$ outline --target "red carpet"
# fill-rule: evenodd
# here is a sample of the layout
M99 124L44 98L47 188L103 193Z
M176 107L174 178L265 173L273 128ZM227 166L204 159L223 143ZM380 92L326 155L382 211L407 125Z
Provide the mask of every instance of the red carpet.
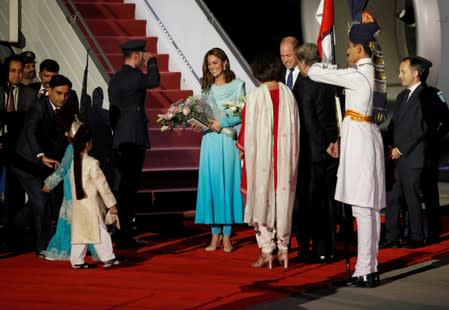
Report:
M230 254L222 251L206 252L203 249L210 237L207 227L195 225L190 221L182 221L183 226L166 224L165 233L145 233L140 236L149 242L148 246L137 251L129 250L115 251L119 254L127 256L128 262L122 266L105 270L100 267L90 270L71 270L68 262L53 262L35 258L33 253L12 257L0 257L0 267L2 288L0 292L0 309L189 309L240 309L295 294L314 287L329 285L333 279L345 277L345 263L343 259L329 265L311 264L307 265L295 262L295 255L291 255L290 269L285 270L278 266L271 270L250 268L250 264L259 256L252 230L244 226L237 227L233 240L236 250ZM443 240L441 243L415 250L397 249L385 249L380 252L380 271L382 272L428 260L449 254L449 240ZM167 231L176 231L178 236L169 237ZM351 257L351 269L354 265L355 258Z

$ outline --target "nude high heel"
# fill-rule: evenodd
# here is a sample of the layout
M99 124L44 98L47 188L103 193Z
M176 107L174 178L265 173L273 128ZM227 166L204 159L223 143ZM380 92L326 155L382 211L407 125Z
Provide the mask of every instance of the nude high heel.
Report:
M272 254L262 253L257 260L257 261L252 264L251 263L251 267L256 268L261 268L266 266L269 268L267 269L272 269L272 264L273 258Z
M230 237L228 236L224 236L223 239L223 251L226 252L232 252L234 248L233 247L231 243Z
M285 269L289 268L288 267L288 250L281 250L278 254L278 260L280 265Z
M222 240L223 236L220 234L213 234L212 237L211 242L209 246L205 248L205 251L214 251L218 249L221 249L222 244Z

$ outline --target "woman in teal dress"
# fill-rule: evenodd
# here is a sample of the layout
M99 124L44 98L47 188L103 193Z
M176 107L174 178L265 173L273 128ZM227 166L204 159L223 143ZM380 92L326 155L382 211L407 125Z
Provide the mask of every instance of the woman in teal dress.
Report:
M241 168L241 163L238 150L235 145L236 132L241 122L241 117L224 108L223 104L237 100L245 95L245 85L243 81L235 78L235 74L230 69L229 59L223 50L219 48L213 48L204 55L203 70L203 77L201 81L203 92L206 96L214 114L214 120L211 120L210 130L205 131L202 140L200 154L198 189L195 223L211 224L212 236L210 245L204 249L208 251L214 251L223 244L223 250L230 253L233 249L230 238L233 224L243 223L243 198L240 192Z
M71 249L71 227L72 205L72 195L70 181L70 169L73 158L73 154L74 150L72 144L69 144L66 150L60 165L58 167L44 182L45 183L43 191L49 191L53 189L63 180L63 193L64 191L63 201L60 210L55 233L50 241L45 254L45 258L49 260L69 260ZM88 249L95 260L96 258L96 253L93 246L89 245ZM70 130L67 134L70 142Z

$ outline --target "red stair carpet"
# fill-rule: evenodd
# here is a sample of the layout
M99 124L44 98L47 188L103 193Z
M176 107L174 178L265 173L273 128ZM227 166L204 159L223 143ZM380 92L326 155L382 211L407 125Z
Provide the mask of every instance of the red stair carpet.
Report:
M331 285L332 281L345 276L345 263L343 259L331 264L306 264L295 262L295 254L291 254L290 267L286 270L276 265L272 270L251 268L250 265L259 255L252 229L244 225L236 227L233 239L235 251L228 253L221 251L207 252L203 249L209 241L210 236L208 227L193 224L192 220L177 221L172 219L168 222L156 220L153 226L160 229L144 232L140 236L150 244L138 250L116 250L116 253L127 256L127 262L120 266L106 270L99 264L96 269L82 270L72 270L67 262L50 261L34 258L34 252L13 257L4 256L0 258L0 271L2 287L0 291L0 309L193 309L241 309L297 294L309 289ZM379 262L380 273L436 258L449 255L449 241L446 234L441 243L415 250L399 249L385 249L380 251ZM352 255L351 262L352 270L356 260Z
M135 20L135 3L125 3L121 0L104 1L74 0L75 5L80 14L85 20L89 28L114 68L118 70L123 65L123 58L119 45L124 42L131 39L144 39L147 43L146 47L148 51L156 55L161 75L161 82L159 87L148 91L147 96L147 113L149 121L149 130L153 148L147 152L144 168L143 182L139 192L146 193L155 193L166 192L176 194L175 192L196 191L199 154L199 147L201 139L201 135L188 130L181 132L177 131L160 133L160 126L156 124L157 114L162 113L168 108L170 104L193 94L191 90L180 90L180 84L181 76L180 72L170 72L168 66L170 55L158 53L157 46L158 37L146 37L147 20ZM99 57L106 69L107 67L104 61ZM89 42L94 41L86 36ZM99 51L95 49L98 56Z

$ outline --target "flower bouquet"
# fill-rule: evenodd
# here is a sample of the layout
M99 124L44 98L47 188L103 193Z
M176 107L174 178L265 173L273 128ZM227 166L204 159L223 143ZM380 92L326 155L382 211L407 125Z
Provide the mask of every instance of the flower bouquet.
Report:
M205 130L209 128L209 119L213 117L213 113L206 96L202 95L203 96L190 96L185 99L182 99L174 103L170 106L165 114L158 114L156 122L161 124L161 131L177 128L185 128L190 127L195 124L201 126Z
M242 96L235 100L232 100L222 104L222 106L227 112L229 116L236 116L240 117L246 101L246 96Z

